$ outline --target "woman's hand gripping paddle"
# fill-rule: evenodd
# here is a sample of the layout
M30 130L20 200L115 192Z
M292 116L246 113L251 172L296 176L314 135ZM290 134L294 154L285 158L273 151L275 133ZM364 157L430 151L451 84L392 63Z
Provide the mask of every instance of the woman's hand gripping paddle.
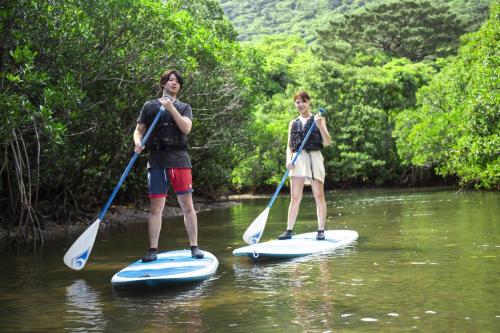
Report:
M97 233L99 226L114 198L128 174L139 155L138 153L135 153L126 168L103 209L101 211L98 217L79 237L73 244L66 253L63 259L65 264L72 269L77 270L83 269L89 257L96 238ZM150 127L144 136L140 144L144 146L162 114L166 109L162 106L153 121Z
M270 201L265 209L251 224L247 229L243 235L243 239L246 243L250 245L255 244L259 242L264 230L270 210L273 205L275 200L288 176L289 170L287 169L282 179ZM314 122L309 129L291 163L294 165L304 146L312 132L316 126L316 122ZM322 108L319 108L319 112L322 114L326 113L326 110Z

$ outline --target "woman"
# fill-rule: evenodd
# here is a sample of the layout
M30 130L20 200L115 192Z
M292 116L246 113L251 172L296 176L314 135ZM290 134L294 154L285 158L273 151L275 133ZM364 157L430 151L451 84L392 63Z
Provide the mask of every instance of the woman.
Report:
M277 238L281 240L292 238L293 229L298 213L303 193L304 184L310 184L312 189L317 208L318 226L316 239L321 240L325 239L324 232L327 212L324 191L324 185L325 171L321 149L331 143L331 139L326 126L326 121L319 112L314 117L310 110L310 97L307 92L301 91L294 96L294 102L296 108L300 114L297 118L291 121L289 125L287 151L287 167L290 171L290 176L291 200L288 213L287 230ZM314 121L317 125L313 130L295 164L290 163Z

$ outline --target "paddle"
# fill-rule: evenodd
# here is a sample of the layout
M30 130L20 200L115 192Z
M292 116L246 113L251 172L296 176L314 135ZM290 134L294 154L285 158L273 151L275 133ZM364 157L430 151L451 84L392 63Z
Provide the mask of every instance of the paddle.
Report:
M134 153L134 154L104 207L99 214L97 219L83 232L66 253L63 260L66 265L72 269L77 270L83 269L90 255L97 233L99 226L114 198L128 174L139 155L138 153ZM141 145L144 146L157 123L161 115L166 109L162 105L148 130L141 141Z
M270 209L273 205L275 200L279 193L285 181L288 176L290 170L287 169L282 179L275 192L264 211L255 219L247 229L243 235L243 239L246 243L250 245L258 243L263 233L266 224ZM316 125L317 123L313 122L302 142L293 159L291 163L294 165L304 146ZM320 114L326 113L326 109L320 108L319 109Z

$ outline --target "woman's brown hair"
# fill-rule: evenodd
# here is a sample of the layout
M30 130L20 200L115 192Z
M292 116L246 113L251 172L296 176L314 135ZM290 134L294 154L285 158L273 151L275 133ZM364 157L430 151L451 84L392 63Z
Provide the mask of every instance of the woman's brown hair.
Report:
M302 101L306 102L308 102L310 101L310 97L308 93L305 91L298 91L300 92L296 93L293 100L296 101L299 97Z

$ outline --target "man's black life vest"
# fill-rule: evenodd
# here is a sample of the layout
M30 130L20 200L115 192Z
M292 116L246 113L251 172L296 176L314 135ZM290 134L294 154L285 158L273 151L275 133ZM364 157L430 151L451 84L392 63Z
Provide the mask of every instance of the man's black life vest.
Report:
M181 131L168 111L165 111L160 117L153 131L146 144L146 148L154 150L166 149L181 150L187 150L188 147L186 135ZM161 103L157 100L152 101L146 106L148 111L146 118L146 125L148 130L157 114L160 111ZM181 103L175 100L174 105L178 110L181 105L176 105L176 103L180 104Z
M314 116L311 116L307 121L303 129L302 123L298 117L293 121L290 136L290 147L292 152L296 152L299 148L302 142L310 128L314 122ZM311 133L303 149L307 151L313 151L322 149L323 147L321 134L317 126L316 126Z

